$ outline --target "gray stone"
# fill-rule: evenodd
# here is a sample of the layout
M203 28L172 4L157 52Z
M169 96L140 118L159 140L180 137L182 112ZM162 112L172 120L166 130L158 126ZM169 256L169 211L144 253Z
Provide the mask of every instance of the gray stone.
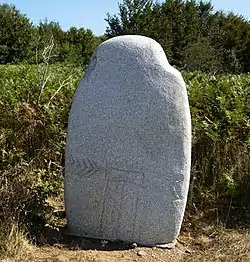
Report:
M186 87L181 74L169 64L163 50L159 44L150 38L139 36L121 36L109 40L101 44L94 53L87 71L76 92L69 117L66 154L65 179L65 204L69 231L74 235L111 240L118 240L146 245L166 244L174 241L179 234L186 204L189 183L191 154L191 120Z

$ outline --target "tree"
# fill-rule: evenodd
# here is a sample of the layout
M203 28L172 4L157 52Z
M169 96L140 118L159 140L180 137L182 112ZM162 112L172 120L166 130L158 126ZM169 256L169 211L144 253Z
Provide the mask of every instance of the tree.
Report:
M246 72L250 72L250 26L249 24L249 29L247 34L245 47L243 51L243 63L242 61L245 70Z
M220 56L215 48L212 47L211 43L205 38L200 38L202 39L198 39L198 41L194 43L189 45L186 49L184 54L184 58L183 62L185 69L189 71L193 71L197 70L205 72L213 72L217 73L223 71L222 64Z
M146 30L148 26L147 19L149 15L152 10L153 5L151 0L123 0L123 3L118 4L119 10L119 14L112 16L108 13L105 21L109 24L106 30L106 34L108 37L112 37L120 35L129 34L142 34Z
M249 71L249 53L250 31L250 23L242 17L232 13L226 14L223 12L214 12L214 8L210 1L207 2L202 0L198 1L192 0L187 1L183 0L166 0L162 3L146 0L123 0L119 7L119 13L112 16L108 14L106 20L108 24L106 31L106 36L111 37L127 34L138 34L150 37L160 43L166 53L170 63L181 67L185 65L189 69L193 68L208 72L213 71L231 72L235 73Z
M22 61L27 59L29 51L31 41L31 37L32 25L27 17L19 12L14 5L0 4L0 63L2 64L18 62Z
M91 55L92 55L96 47L98 46L99 42L98 38L96 38L93 34L91 30L82 28L76 29L78 28L72 27L67 31L66 35L66 39L65 44L66 44L68 48L68 52L67 61L71 62L85 66L89 63Z

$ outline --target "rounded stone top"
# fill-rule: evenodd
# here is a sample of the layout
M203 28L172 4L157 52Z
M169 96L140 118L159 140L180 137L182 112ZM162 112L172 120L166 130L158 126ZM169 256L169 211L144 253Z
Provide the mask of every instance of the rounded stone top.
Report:
M102 59L109 60L109 64L120 62L119 64L136 63L142 64L141 63L154 65L157 64L166 67L170 66L167 59L163 49L160 44L151 38L139 35L123 35L125 36L120 36L112 38L102 43L96 50L92 58L92 60L97 58L101 63L104 60Z
M114 37L102 43L99 47L100 48L107 48L107 46L117 47L118 48L122 48L123 51L124 49L124 45L125 45L132 48L133 47L149 49L148 48L158 49L158 51L162 51L162 48L159 43L151 38L145 36L139 35L122 35L124 36L120 36Z

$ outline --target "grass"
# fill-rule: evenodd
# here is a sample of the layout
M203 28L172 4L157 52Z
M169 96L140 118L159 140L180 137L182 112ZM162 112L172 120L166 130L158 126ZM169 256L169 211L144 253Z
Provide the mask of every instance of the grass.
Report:
M11 220L5 221L1 221L0 224L0 257L1 261L25 261L25 257L30 256L30 254L34 248L30 243L28 239L26 234L16 222Z
M218 229L210 229L210 237L204 236L197 237L190 242L190 248L195 247L195 251L194 254L187 258L185 261L219 261L217 262L226 261L250 261L250 237L249 230L230 230L223 228Z

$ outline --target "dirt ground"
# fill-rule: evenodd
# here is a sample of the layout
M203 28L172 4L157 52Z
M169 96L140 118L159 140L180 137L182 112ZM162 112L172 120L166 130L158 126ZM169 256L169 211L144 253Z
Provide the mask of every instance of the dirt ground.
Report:
M56 229L49 230L49 237L46 238L47 244L43 244L32 248L27 257L27 261L60 262L76 261L93 262L129 262L133 261L160 262L170 262L209 261L218 262L231 261L244 262L242 261L250 262L250 235L249 231L229 230L209 227L203 230L203 234L190 236L192 234L185 232L179 237L175 248L169 249L138 247L121 243L113 243L105 241L79 238L65 235Z

